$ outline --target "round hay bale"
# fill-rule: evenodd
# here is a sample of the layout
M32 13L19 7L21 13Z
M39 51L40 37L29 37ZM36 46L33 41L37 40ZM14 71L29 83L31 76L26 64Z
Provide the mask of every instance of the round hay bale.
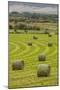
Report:
M49 42L48 45L50 48L52 46L52 42Z
M12 65L12 69L15 70L22 70L24 67L24 61L15 61Z
M51 37L52 37L52 33L49 33L48 36Z
M35 36L33 36L33 39L39 39Z
M49 76L50 72L50 65L46 64L39 64L37 72L37 76L39 77L44 76Z
M45 61L46 60L46 56L43 54L42 54L38 56L38 60L41 61Z
M28 42L28 45L31 46L32 46L32 42Z

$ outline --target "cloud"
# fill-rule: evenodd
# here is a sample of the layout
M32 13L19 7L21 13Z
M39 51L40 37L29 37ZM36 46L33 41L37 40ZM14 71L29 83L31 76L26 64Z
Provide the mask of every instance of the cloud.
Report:
M21 13L22 12L32 12L39 13L52 14L57 14L57 4L45 4L37 3L33 3L19 2L9 2L9 12L11 12L16 11Z
M36 12L44 13L49 14L57 14L57 8L54 8L54 9L51 7L42 7L44 8L35 9Z

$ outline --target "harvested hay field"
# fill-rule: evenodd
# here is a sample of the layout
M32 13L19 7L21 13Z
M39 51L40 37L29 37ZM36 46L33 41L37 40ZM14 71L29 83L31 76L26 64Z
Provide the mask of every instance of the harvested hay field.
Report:
M45 86L58 85L57 77L58 72L57 68L58 64L58 59L57 61L58 55L57 56L58 49L57 51L58 47L58 42L57 40L58 38L56 34L52 35L51 39L53 43L52 47L50 47L52 48L48 47L47 43L49 42L48 34L27 34L29 33L25 34L27 33L23 34L14 34L10 33L9 36L9 88L27 87L40 86ZM46 77L37 77L37 66L40 64L49 64L51 68L50 75ZM16 60L24 60L24 69L22 70L12 70L12 65L15 61ZM42 54L43 52L46 56L46 61L43 61L39 62L38 57L38 55ZM33 44L30 48L27 43L25 43L29 41L31 41ZM38 39L34 40L33 37L34 36L38 37Z

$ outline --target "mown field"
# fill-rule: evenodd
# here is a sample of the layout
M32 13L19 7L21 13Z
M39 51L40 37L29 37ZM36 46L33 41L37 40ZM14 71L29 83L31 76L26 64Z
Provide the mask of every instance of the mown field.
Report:
M58 63L58 39L57 34L53 34L52 37L49 37L48 34L27 34L29 33L25 34L27 33L19 34L11 34L10 32L9 37L9 88L12 88L25 87L41 86L56 85L58 84L57 76L58 72L58 67L57 69ZM37 68L39 64L42 64L40 63L44 64L45 64L45 63L50 65L51 67L51 71L49 76L47 77L37 77ZM25 63L24 68L23 70L19 70L13 71L12 68L12 63L16 60L24 60ZM46 61L38 61L38 55L40 54L45 54L46 56ZM52 45L53 43L52 47L48 47L48 42L51 41L52 41ZM34 38L33 40L33 37L34 35L38 37L39 38L35 40ZM28 42L32 42L32 46L28 46Z

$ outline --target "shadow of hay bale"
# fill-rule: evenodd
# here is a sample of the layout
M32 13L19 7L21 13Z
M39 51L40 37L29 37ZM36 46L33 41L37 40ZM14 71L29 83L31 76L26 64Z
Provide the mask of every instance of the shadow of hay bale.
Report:
M52 45L52 42L48 42L48 46L51 47L52 47L53 43Z
M32 42L28 42L28 45L31 46L32 46Z
M37 36L33 36L33 39L38 39L38 37Z

